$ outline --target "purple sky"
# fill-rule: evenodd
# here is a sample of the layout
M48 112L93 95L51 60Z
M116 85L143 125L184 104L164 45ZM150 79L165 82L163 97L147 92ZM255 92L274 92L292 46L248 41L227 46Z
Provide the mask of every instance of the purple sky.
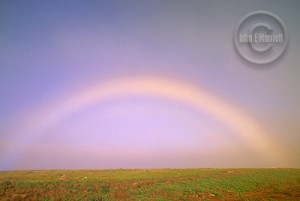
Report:
M1 0L0 6L0 170L23 169L138 168L247 167L300 167L300 112L300 71L299 67L300 37L299 15L300 1L232 1L86 1L27 1ZM285 22L289 35L289 42L286 53L277 61L266 67L256 66L242 60L233 45L233 33L240 20L247 14L257 10L266 10L276 13Z

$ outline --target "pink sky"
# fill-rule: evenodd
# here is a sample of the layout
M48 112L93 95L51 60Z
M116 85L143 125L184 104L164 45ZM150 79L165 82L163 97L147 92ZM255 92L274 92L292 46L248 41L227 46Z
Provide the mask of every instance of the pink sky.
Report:
M23 169L44 169L121 168L168 168L227 167L299 167L300 117L298 110L300 106L298 54L300 50L300 28L296 21L300 4L290 1L269 5L270 1L244 2L234 1L230 4L220 1L179 2L132 1L127 3L98 1L46 2L30 1L26 3L15 1L1 1L0 24L1 29L0 46L0 170ZM244 15L259 9L267 9L280 15L288 28L290 41L286 54L278 61L268 66L255 66L242 60L234 48L232 38L237 24Z

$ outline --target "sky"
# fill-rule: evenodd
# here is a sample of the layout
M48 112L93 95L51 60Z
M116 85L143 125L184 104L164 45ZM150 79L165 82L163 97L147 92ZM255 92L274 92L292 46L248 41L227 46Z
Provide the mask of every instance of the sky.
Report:
M92 1L44 1L32 0L26 1L0 0L0 170L39 169L99 169L122 168L194 168L253 167L300 167L300 87L300 38L299 14L300 2L293 0L281 1L277 0L249 1L229 0L177 1ZM284 22L288 37L288 44L285 52L278 60L266 65L254 64L243 59L235 49L233 37L239 23L248 13L261 10L274 13Z

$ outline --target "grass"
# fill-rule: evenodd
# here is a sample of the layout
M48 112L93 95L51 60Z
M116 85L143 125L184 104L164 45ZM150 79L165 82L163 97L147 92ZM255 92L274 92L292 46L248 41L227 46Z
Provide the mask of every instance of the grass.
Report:
M41 171L6 171L0 172L0 200L37 200L44 201L59 200L63 201L67 200L86 201L128 201L148 201L157 200L157 201L212 200L300 200L300 169L168 169L128 170L118 169L116 170L63 170Z

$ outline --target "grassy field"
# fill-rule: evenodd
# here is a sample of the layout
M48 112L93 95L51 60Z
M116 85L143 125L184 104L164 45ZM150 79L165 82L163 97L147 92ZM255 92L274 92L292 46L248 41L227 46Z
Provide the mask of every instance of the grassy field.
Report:
M163 201L172 200L259 200L300 200L300 169L172 169L128 170L118 169L116 170L71 170L37 171L16 171L0 172L0 200L40 200L44 201L53 200L105 200L109 201L117 200L121 201L132 200L142 201L151 200Z

